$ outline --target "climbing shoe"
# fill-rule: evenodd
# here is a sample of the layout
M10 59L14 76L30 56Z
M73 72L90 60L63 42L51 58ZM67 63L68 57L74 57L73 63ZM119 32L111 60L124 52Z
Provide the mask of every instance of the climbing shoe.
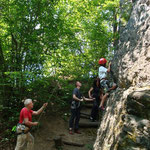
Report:
M73 131L78 134L80 134L82 133L78 130Z

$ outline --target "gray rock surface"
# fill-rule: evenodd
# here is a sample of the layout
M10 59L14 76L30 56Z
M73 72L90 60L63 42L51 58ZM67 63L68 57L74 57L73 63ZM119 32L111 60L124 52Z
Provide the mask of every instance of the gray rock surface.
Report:
M125 27L121 32L118 49L115 53L115 57L112 66L113 70L113 74L119 86L111 95L108 99L106 103L106 109L103 115L101 123L97 133L97 138L94 145L94 150L150 150L150 0L134 0L133 7L129 21Z
M150 148L150 87L148 88L139 88L131 87L127 89L128 90L118 88L115 92L111 94L111 96L108 100L106 106L106 110L103 115L102 121L97 133L97 137L96 141L94 145L94 150L145 150L149 150Z
M150 32L150 0L138 0L134 3L132 12L128 23L121 33L119 42L118 49L115 53L115 57L112 65L114 73L117 79L119 79L118 82L119 86L123 88L127 88L131 86L136 86L138 85L140 87L145 86L150 84Z

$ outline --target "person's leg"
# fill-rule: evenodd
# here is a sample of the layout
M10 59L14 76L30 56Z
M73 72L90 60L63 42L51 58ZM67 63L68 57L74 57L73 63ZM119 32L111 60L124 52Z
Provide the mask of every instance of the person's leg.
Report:
M107 92L102 98L100 105L100 108L104 109L104 108L103 105L104 107L104 102L105 102L109 94Z
M29 131L27 134L27 150L33 150L34 146L34 138Z
M103 95L101 100L100 105L99 107L103 109L104 111L104 106L103 106L105 101L106 101L107 98L109 94L108 91L110 91L108 84L109 84L108 80L103 80L101 83L103 90L105 94Z
M80 108L77 108L76 111L75 126L75 131L78 131L79 127L80 114Z
M117 87L118 86L114 83L113 83L110 89L111 90L115 90Z
M74 120L76 116L76 111L75 113L76 110L75 109L71 109L71 114L69 122L69 130L72 130L73 128Z
M98 120L99 120L99 110L98 106L100 105L96 105L95 110L95 121Z
M27 138L27 135L25 134L21 134L17 136L17 143L15 149L16 150L23 150L24 148L24 146L27 141L26 142Z
M91 120L92 120L94 115L94 102L93 104L91 112L90 119Z
M95 102L94 102L91 113L91 119L90 117L91 121L92 121L96 120L96 116L97 114L96 110L96 106Z
M101 92L100 96L97 97L95 105L95 120L99 120L99 108L102 97L101 95L103 94Z

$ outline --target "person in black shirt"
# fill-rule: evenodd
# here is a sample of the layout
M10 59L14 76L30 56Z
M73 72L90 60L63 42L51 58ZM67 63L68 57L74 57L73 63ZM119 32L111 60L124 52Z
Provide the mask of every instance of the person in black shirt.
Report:
M96 98L94 100L92 109L90 119L92 121L96 121L98 118L98 113L100 102L101 99L103 94L102 93L101 87L100 86L100 82L99 78L96 78L93 83L93 85L90 89L88 93L90 99L91 98Z
M69 133L72 134L73 134L73 126L74 128L74 132L80 134L79 129L80 112L80 102L83 101L80 91L80 87L83 85L78 81L76 83L76 87L73 91L73 97L71 105L71 116L69 122Z

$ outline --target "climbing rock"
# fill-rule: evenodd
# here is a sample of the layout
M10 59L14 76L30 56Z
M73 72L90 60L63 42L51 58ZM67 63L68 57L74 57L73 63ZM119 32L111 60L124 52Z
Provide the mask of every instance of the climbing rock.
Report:
M118 80L118 82L119 86L123 88L127 88L130 86L134 86L138 84L138 86L145 86L149 84L148 81L150 82L150 43L149 45L150 37L150 9L149 0L138 0L133 4L133 8L127 25L122 29L119 42L118 48L119 49L115 51L115 57L112 66L115 78L120 80Z
M126 101L127 107L126 109L129 114L137 115L137 116L145 118L149 118L150 116L150 108L149 110L150 106L150 90L147 90L143 91L135 91L128 95L127 100L129 101Z
M118 90L111 94L113 95L108 99L106 106L106 111L104 115L99 130L98 128L97 138L94 147L95 150L111 150L109 149L116 150L124 150L128 149L131 150L137 148L138 150L139 146L142 149L149 150L150 144L150 116L146 114L148 114L150 109L149 100L150 100L149 89L145 90L139 89L141 90L136 89L132 87L124 91L120 89Z
M97 133L97 137L94 146L94 150L150 150L150 43L149 45L150 37L150 0L132 0L132 5L130 1L130 4L133 6L129 21L125 27L121 29L120 34L121 32L118 48L115 52L115 57L112 65L113 75L119 87L111 95L107 100L106 105L106 110L103 115L100 126ZM121 0L121 5L127 0Z

